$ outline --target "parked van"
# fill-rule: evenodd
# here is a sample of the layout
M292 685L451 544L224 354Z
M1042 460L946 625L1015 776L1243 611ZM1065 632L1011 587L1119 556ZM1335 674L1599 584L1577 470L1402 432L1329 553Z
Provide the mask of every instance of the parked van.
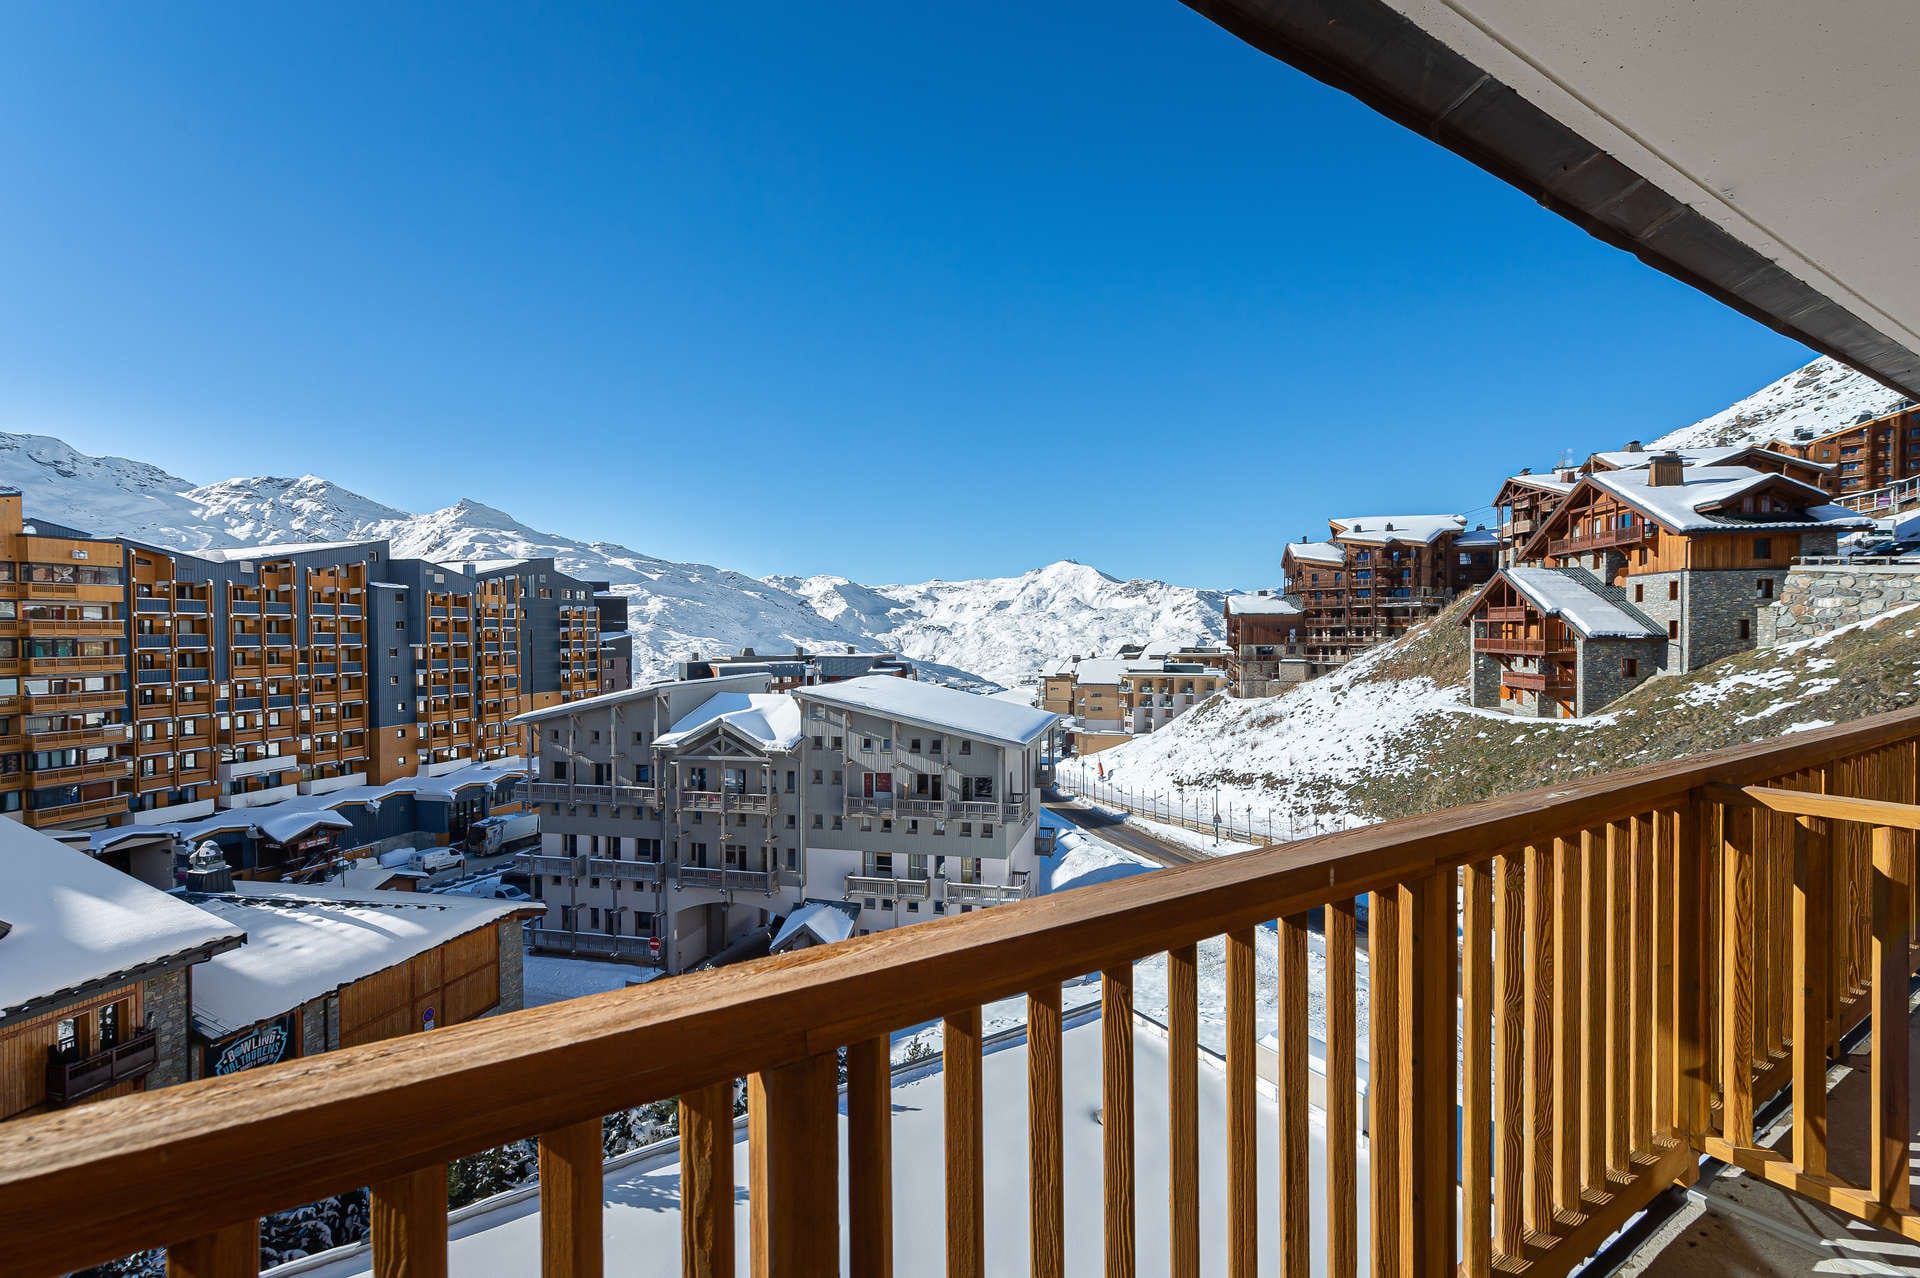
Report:
M418 868L430 874L464 867L465 857L459 850L450 848L431 848L418 854L412 859Z
M468 854L474 856L492 856L515 850L521 845L530 845L539 838L539 825L537 813L519 813L489 817L474 822L467 831L466 846Z

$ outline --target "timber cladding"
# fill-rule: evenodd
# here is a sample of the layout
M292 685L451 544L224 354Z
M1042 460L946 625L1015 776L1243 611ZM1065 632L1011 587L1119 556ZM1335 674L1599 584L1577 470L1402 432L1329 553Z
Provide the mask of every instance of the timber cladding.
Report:
M126 1025L138 1026L144 1023L145 1009L142 985L131 983L55 1009L0 1030L0 1121L40 1107L46 1102L47 1051L57 1043L59 1023L70 1018L79 1022L77 1029L84 1050L90 1050L95 1039L92 1026L100 1008L125 1001ZM116 1095L139 1088L135 1080L102 1095Z
M339 1045L344 1047L374 1042L423 1029L429 1009L436 1028L471 1020L494 1008L499 1000L499 931L491 921L434 949L343 987L339 995Z

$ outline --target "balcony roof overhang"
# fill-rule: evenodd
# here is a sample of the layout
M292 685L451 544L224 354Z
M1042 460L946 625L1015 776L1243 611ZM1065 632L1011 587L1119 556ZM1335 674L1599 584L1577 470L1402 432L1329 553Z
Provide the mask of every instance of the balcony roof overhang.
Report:
M1920 85L1910 73L1904 6L1891 0L1802 9L1718 0L1675 5L1638 0L1184 0L1195 10L1251 44L1459 154L1594 235L1776 330L1920 399L1920 264L1902 211L1920 205L1920 165L1912 162L1911 140L1920 130Z

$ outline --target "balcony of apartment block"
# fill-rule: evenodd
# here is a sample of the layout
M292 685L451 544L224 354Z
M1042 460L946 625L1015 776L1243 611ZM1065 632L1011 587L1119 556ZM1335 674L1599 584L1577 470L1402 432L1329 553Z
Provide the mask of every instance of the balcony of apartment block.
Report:
M1026 894L1025 889L1018 885L995 885L963 882L950 879L944 879L943 894L948 905L992 905L1023 899Z
M125 1037L122 1041L85 1056L67 1056L50 1047L45 1079L47 1103L52 1108L65 1107L110 1089L146 1077L157 1066L159 1057L157 1029L144 1027Z
M127 703L127 693L123 690L75 691L28 693L22 698L28 709L37 713L67 710L111 709L122 707Z
M259 649L264 647L264 637L263 632L256 630L241 630L237 629L231 632L229 639L229 647L237 649Z
M773 793L732 790L699 790L683 789L678 792L678 802L683 808L699 811L710 811L726 813L767 814L778 809L778 795Z
M184 662L174 665L173 674L175 683L206 683L211 681L211 666L203 664L189 664Z
M660 862L649 860L628 860L612 858L588 857L587 862L587 874L594 877L647 885L657 885L662 879L663 866Z
M925 878L909 878L886 876L849 875L846 880L845 897L850 900L859 897L876 897L912 901L924 901L930 898L933 880Z
M126 653L114 652L94 655L38 656L28 655L21 660L20 666L26 673L34 675L83 674L117 674L126 667Z
M118 637L124 632L125 622L115 619L53 619L28 616L20 619L20 624L25 634L31 637L94 637L109 638Z
M565 877L575 876L583 872L586 858L536 852L522 852L516 862L529 873Z
M1656 526L1636 518L1627 524L1611 526L1597 530L1585 528L1568 537L1549 539L1548 551L1551 556L1570 556L1608 549L1636 545L1654 535Z
M674 868L675 881L681 888L758 892L771 895L778 890L778 873L775 869L759 870L681 865Z
M109 819L129 812L129 795L122 793L80 800L68 804L31 808L24 811L22 815L26 824L34 828L70 826L85 822Z
M33 769L28 774L29 788L119 780L131 776L134 762L126 757L64 766Z
M123 741L132 741L132 727L126 723L103 723L98 727L65 727L44 733L25 733L30 750L67 750L99 745L118 745Z
M209 610L209 600L200 597L176 594L172 602L174 612L178 615L186 615L205 616Z
M660 939L656 936L632 936L608 932L581 931L550 927L536 921L528 927L527 933L531 947L542 953L565 954L569 956L622 959L658 959Z
M262 610L261 605L258 601L242 599L229 599L226 607L230 616L260 616Z
M147 614L168 615L174 611L173 601L170 596L137 596L133 602L136 613Z

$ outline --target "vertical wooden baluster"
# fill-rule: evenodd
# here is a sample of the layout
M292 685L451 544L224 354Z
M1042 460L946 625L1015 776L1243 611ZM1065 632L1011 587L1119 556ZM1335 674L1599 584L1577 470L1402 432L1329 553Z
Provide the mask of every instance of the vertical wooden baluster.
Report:
M1630 1170L1630 1078L1638 1053L1630 1029L1631 976L1629 961L1634 914L1630 856L1631 826L1615 822L1607 824L1604 837L1605 881L1602 910L1606 960L1604 999L1606 1014L1604 1079L1607 1087L1604 1108L1605 1166L1623 1175Z
M1496 943L1492 994L1495 1018L1493 1062L1495 1094L1493 1108L1497 1134L1493 1148L1495 1255L1515 1258L1521 1254L1528 1123L1524 1083L1527 948L1524 917L1525 891L1521 856L1509 852L1495 858L1493 873L1493 922Z
M1328 1205L1327 1278L1355 1278L1357 1267L1357 948L1355 900L1346 897L1326 908L1327 978L1327 1199Z
M602 1120L594 1118L539 1136L538 1155L542 1272L550 1278L596 1278L603 1270L603 1181Z
M1751 854L1754 811L1749 805L1734 805L1723 808L1721 943L1721 1072L1723 1136L1736 1147L1751 1146L1754 1138L1752 1087L1754 991L1753 946L1753 858Z
M1369 987L1369 1112L1370 1254L1375 1275L1415 1277L1401 1267L1406 1188L1402 1175L1400 1092L1403 1085L1399 1039L1403 1017L1400 970L1402 965L1400 895L1396 888L1368 895Z
M1528 1068L1524 1080L1526 1116L1528 1125L1524 1213L1525 1230L1540 1235L1552 1234L1557 1163L1556 1112L1558 1065L1558 1023L1554 1014L1556 987L1554 965L1558 949L1556 937L1558 840L1550 848L1538 845L1526 847L1524 894L1527 962L1525 970L1525 1038Z
M1776 921L1773 916L1772 813L1754 809L1752 816L1752 838L1748 846L1748 858L1751 869L1753 898L1753 942L1751 953L1755 997L1752 1031L1754 1059L1763 1068L1772 1051L1773 1026L1772 969L1773 945Z
M1610 1023L1606 994L1608 982L1607 939L1607 835L1599 830L1582 830L1580 837L1580 1017L1581 1066L1579 1096L1579 1185L1584 1189L1605 1191L1607 1113L1610 1095L1608 1070Z
M1235 1278L1253 1278L1257 1273L1257 1110L1254 1023L1254 929L1231 932L1225 937L1227 1082L1227 1152L1228 1272Z
M1061 1053L1061 992L1058 984L1050 984L1028 995L1028 1054L1030 1271L1034 1278L1062 1278L1064 1267L1063 1081Z
M1135 1271L1136 1233L1134 1139L1133 1036L1133 970L1131 964L1103 970L1101 979L1102 1071L1102 1138L1103 1142L1105 1271L1110 1278L1129 1278Z
M1793 919L1794 897L1795 851L1798 826L1793 817L1769 813L1772 825L1772 862L1774 878L1771 987L1773 995L1773 1034L1769 1049L1770 1057L1788 1053L1796 997L1794 991Z
M1199 1222L1198 1043L1197 948L1188 944L1168 952L1169 1124L1169 1271L1173 1278L1198 1278L1200 1262Z
M1667 933L1672 955L1672 1024L1675 1041L1670 1088L1674 1104L1673 1124L1678 1139L1695 1142L1709 1133L1711 1088L1708 1072L1711 1055L1710 1026L1716 1015L1709 990L1717 964L1710 919L1705 927L1695 921L1709 918L1712 857L1708 856L1704 829L1712 810L1697 790L1671 814L1674 826L1671 887Z
M943 1031L947 1272L951 1278L984 1278L984 1212L981 1012L977 1007L944 1018Z
M256 1278L260 1264L260 1222L254 1220L225 1227L215 1232L168 1246L166 1253L167 1278Z
M682 1095L678 1102L682 1209L682 1272L689 1278L732 1278L735 1272L734 1173L734 1081L724 1080ZM850 1048L850 1079L854 1053Z
M1653 1130L1652 1107L1652 1075L1654 1056L1653 982L1655 962L1653 908L1654 858L1655 839L1652 813L1634 817L1629 830L1629 879L1632 898L1628 936L1630 972L1630 1037L1632 1060L1629 1075L1629 1151L1649 1151Z
M1826 1007L1828 972L1831 877L1825 829L1810 817L1795 821L1794 880L1792 919L1793 978L1792 1061L1794 1160L1800 1172L1823 1176L1827 1170Z
M850 1273L856 1278L888 1278L892 1271L891 1047L889 1037L882 1035L849 1045L847 1053L849 1236ZM731 1232L731 1214L728 1210L728 1228ZM731 1274L730 1264L722 1273Z
M447 1271L447 1233L448 1197L446 1164L435 1164L370 1187L369 1216L375 1278L443 1278Z
M1583 920L1580 905L1581 857L1579 843L1554 838L1554 904L1552 976L1554 991L1552 1003L1558 1014L1551 1023L1554 1064L1551 1130L1553 1182L1552 1203L1554 1211L1575 1215L1583 1212L1579 1182L1583 1106L1581 1033L1583 960L1580 946Z
M1457 874L1450 869L1400 886L1401 960L1397 974L1401 1008L1397 1088L1402 1135L1398 1148L1403 1209L1406 1217L1401 1243L1401 1273L1411 1275L1442 1273L1455 1267L1458 1256L1456 1128L1458 967Z
M830 1051L748 1077L748 1095L752 1272L755 1278L784 1278L788 1275L824 1275L838 1272L839 1258L837 1054ZM953 1069L949 1063L947 1087L954 1087Z
M1312 1254L1309 1222L1308 1129L1308 919L1303 913L1278 920L1278 1004L1277 1055L1280 1137L1278 1177L1281 1278L1309 1278Z
M1654 812L1650 827L1650 856L1643 868L1650 881L1650 925L1649 929L1651 980L1650 998L1651 1052L1649 1087L1649 1133L1657 1137L1678 1128L1677 1076L1679 1047L1674 1023L1675 843L1677 835L1675 813L1668 809Z
M1908 1089L1910 908L1913 871L1913 842L1910 834L1876 826L1871 835L1873 871L1872 918L1871 1136L1872 1158L1870 1189L1880 1205L1905 1210L1910 1204L1909 1143L1912 1137Z
M1490 1274L1493 1237L1493 1206L1491 1085L1493 1076L1491 1006L1493 999L1492 943L1493 867L1490 861L1478 861L1464 867L1462 968L1461 1163L1460 1196L1464 1216L1463 1269L1477 1278Z

